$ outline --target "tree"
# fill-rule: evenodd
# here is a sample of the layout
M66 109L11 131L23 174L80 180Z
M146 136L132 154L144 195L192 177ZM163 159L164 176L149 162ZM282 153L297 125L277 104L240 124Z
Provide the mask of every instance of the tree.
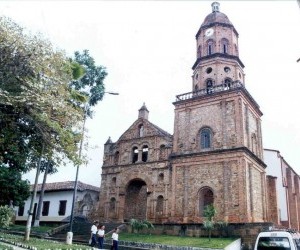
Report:
M73 80L72 69L73 65L61 51L54 51L50 43L40 37L25 35L22 28L9 19L0 17L0 52L1 56L0 69L0 95L1 139L0 158L3 163L22 171L27 171L34 166L30 165L32 157L38 156L40 153L42 141L49 146L45 153L49 152L57 163L60 163L64 157L76 162L78 162L76 143L80 140L80 136L73 131L77 131L83 116L83 110L71 103L74 98L74 90L70 90L69 83Z
M84 117L84 113L81 107L73 104L86 100L85 96L70 87L70 83L74 78L74 69L78 69L78 64L71 62L62 51L54 51L51 43L40 36L26 34L21 27L8 18L0 17L0 118L0 164L14 171L25 172L32 168L36 167L38 176L42 157L50 159L59 165L68 159L79 165L80 161L77 152L77 145L82 135L78 132ZM30 219L32 215L31 206L26 229L25 240L29 240L30 226ZM36 194L36 183L34 188L32 202Z
M208 231L209 237L209 242L211 239L211 232L214 227L215 223L214 220L213 220L216 213L216 211L215 207L211 204L209 205L207 205L204 210L204 215L205 219L203 223L204 228Z
M47 178L48 174L53 174L57 172L58 171L57 168L55 168L54 162L50 160L48 161L42 161L41 164L41 171L45 173L44 174L42 185L40 192L39 200L37 208L36 216L34 222L34 226L38 228L39 224L41 213L42 206L44 197L44 193L46 185Z
M86 114L87 116L92 117L92 109L98 102L102 100L105 93L104 79L107 75L106 68L102 66L96 66L94 58L90 56L88 50L83 50L83 52L81 53L77 51L74 53L74 57L73 61L84 67L84 75L80 78L71 82L70 84L71 88L75 89L80 93L88 98L88 102L85 108Z
M95 65L95 61L89 54L89 50L84 50L83 53L76 51L74 54L75 59L70 59L71 62L74 62L84 67L85 74L80 78L71 82L70 87L76 91L77 91L83 96L87 97L88 102L82 105L82 102L74 102L74 106L75 105L82 108L84 115L81 135L82 135L79 147L79 151L78 155L81 159L84 135L85 129L85 124L87 117L92 118L92 107L96 105L100 101L101 101L105 93L104 80L107 74L105 67ZM72 232L75 202L77 191L78 178L79 170L79 165L77 165L73 196L70 220L70 231Z
M24 204L24 200L26 200L30 195L30 186L28 181L25 181L21 179L21 173L17 172L10 168L4 166L0 166L0 205L4 206L5 205L11 204L11 203L17 206L21 206Z

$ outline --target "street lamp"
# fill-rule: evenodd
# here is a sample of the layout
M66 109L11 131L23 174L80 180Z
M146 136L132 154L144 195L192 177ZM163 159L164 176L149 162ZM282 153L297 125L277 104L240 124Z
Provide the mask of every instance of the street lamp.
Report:
M79 165L77 165L76 172L75 180L74 185L73 195L71 211L70 222L70 229L67 235L67 244L72 244L73 232L73 222L74 214L75 202L77 193L78 179L79 169ZM82 149L83 144L85 127L87 115L87 113L86 113L88 105L85 105L84 108L84 116L82 130L82 138L80 142L78 157L79 155L79 159L81 159ZM104 93L112 95L119 95L119 93L115 92L104 92Z

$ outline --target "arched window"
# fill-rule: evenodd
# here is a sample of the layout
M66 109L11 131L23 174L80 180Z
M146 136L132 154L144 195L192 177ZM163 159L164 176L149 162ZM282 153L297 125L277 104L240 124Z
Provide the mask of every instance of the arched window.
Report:
M194 92L197 92L199 90L198 85L195 85L194 90Z
M110 211L114 211L116 206L116 200L114 197L110 199L109 207Z
M138 128L139 128L139 137L143 137L144 135L144 128L143 124L140 124Z
M138 153L139 151L137 147L133 147L132 152L132 163L134 163L138 161Z
M208 128L204 128L200 130L200 141L201 149L206 149L211 148L212 133L210 129Z
M214 41L210 39L210 40L207 41L207 55L210 55L214 53Z
M161 145L160 147L159 154L159 160L167 159L166 158L166 154L167 150L165 145Z
M207 81L206 79L206 88L207 94L209 94L213 93L213 80L212 79L208 79Z
M157 197L156 210L157 215L162 215L163 213L163 201L164 199L162 195L160 195Z
M201 216L205 215L203 214L205 209L208 205L213 205L214 201L214 195L212 189L208 187L203 187L199 192L199 215Z
M230 78L226 78L224 82L224 88L225 90L230 89L232 80Z
M227 54L229 49L229 41L225 38L224 37L221 41L221 52L225 54Z
M163 182L164 178L164 174L162 173L160 173L158 177L158 182Z
M114 156L114 164L117 165L118 165L119 161L119 151L117 151Z
M142 160L143 162L147 162L148 158L148 146L146 145L144 145L142 149Z
M116 177L113 177L111 183L114 188L116 185Z
M85 204L84 204L81 209L81 215L86 216L87 216L89 211L89 207Z

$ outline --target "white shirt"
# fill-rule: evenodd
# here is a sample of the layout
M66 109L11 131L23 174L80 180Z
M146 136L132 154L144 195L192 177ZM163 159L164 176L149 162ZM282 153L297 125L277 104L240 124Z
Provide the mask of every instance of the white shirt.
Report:
M97 226L93 225L91 228L91 230L92 234L96 234L97 232Z
M116 241L118 241L118 234L114 232L112 235L112 239Z
M105 230L101 229L99 229L97 233L99 236L103 237L105 233Z

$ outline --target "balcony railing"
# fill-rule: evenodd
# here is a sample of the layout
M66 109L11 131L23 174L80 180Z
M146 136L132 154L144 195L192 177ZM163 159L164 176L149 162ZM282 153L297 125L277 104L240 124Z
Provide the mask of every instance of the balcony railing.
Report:
M178 101L182 101L195 98L202 96L211 95L215 93L217 93L227 91L234 89L243 88L244 90L244 85L239 81L235 81L233 82L224 84L216 85L195 91L178 95L176 97L176 102Z

